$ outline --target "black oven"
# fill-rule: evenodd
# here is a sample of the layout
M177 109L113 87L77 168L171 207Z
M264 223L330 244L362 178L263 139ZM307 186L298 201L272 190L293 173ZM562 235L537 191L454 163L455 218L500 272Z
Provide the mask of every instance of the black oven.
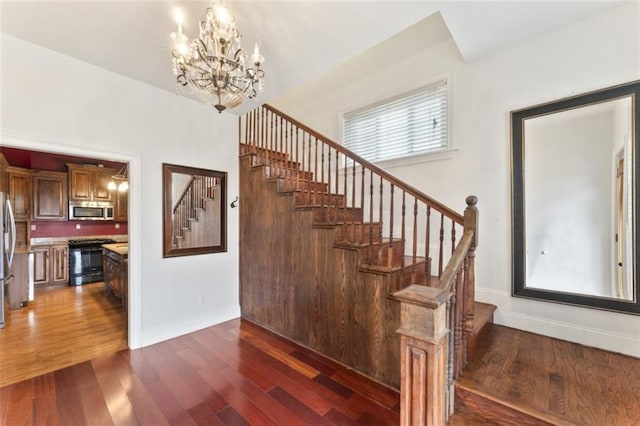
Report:
M86 239L82 240L68 240L69 250L69 285L74 285L76 286L88 283L103 281L102 245L107 244L114 243L116 240L108 239Z

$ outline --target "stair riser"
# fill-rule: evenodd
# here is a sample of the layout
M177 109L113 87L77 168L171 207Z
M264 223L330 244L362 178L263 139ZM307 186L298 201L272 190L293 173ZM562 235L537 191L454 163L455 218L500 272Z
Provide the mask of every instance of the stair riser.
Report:
M427 285L427 277L425 273L426 263L424 262L417 263L416 261L415 268L412 265L412 261L405 261L405 268L403 272L403 281L408 284L414 284Z
M311 181L298 179L283 179L278 182L278 192L288 192L298 190L305 191L324 192L326 193L328 188L328 184L324 183L320 183Z
M368 243L371 241L376 242L380 241L380 236L381 224L377 223L375 224L347 224L339 228L336 239L336 241L341 241L357 243ZM373 233L373 238L371 238L371 233Z
M390 256L393 256L393 260L399 261L404 254L404 246L403 242L399 240L392 243L386 242L376 246L366 247L361 250L362 254L362 262L366 264L385 266L389 264Z
M362 221L362 209L358 208L341 208L319 207L313 209L314 215L314 223L325 223L348 222L358 222Z
M293 177L294 179L298 179L309 180L313 179L313 173L309 172L296 170L287 168L279 167L264 166L265 174L266 177L271 178L280 177L284 178Z
M300 206L323 205L328 205L342 207L344 206L344 196L340 195L312 192L297 192L294 197L295 205Z
M554 424L530 415L515 408L499 402L490 398L486 398L482 395L456 386L455 395L455 405L464 407L469 411L481 416L493 422L492 424L503 426L553 426Z
M262 148L258 148L254 146L245 145L241 145L240 150L240 155L244 155L251 154L258 157L275 159L280 160L288 160L288 154L280 152L268 150Z
M269 166L274 169L283 168L296 170L300 170L300 164L295 162L279 159L272 159L253 156L252 161L252 166L257 166L262 165Z

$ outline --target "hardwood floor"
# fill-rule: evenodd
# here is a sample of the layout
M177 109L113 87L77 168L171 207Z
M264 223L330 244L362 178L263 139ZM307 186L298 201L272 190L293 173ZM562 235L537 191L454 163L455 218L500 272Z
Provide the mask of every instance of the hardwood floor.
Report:
M310 351L270 333L246 321L234 320L229 322L134 351L126 349L31 379L0 388L0 424L103 425L249 425L397 425L399 421L399 394Z
M94 283L76 287L63 287L36 291L35 301L18 310L6 310L5 328L0 331L0 387L117 351L127 347L126 317L121 311L120 299L103 295L103 283Z
M479 341L477 353L460 378L456 387L457 405L484 416L489 424L575 425L594 426L628 426L640 424L640 359L630 357L505 327L489 324Z

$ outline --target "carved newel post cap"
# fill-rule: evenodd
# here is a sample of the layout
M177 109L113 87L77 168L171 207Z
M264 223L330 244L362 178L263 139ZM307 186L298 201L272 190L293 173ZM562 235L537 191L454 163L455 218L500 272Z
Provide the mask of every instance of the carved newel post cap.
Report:
M466 204L470 207L475 207L478 201L478 200L477 196L473 195L470 195L466 197Z

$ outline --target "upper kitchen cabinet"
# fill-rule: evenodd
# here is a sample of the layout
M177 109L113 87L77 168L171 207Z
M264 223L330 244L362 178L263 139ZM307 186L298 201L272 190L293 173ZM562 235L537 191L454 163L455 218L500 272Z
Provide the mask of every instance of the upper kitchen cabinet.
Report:
M6 159L2 153L0 153L0 192L5 193L6 193L8 188L7 185L7 169L9 165Z
M29 170L10 166L11 167L7 167L7 189L16 221L26 221L30 219L31 199L31 174Z
M63 172L33 171L32 176L33 205L32 212L32 220L57 220L61 221L67 219L68 203L68 192L67 188L68 174Z
M114 221L128 221L128 191L114 191L115 203Z
M114 202L114 198L111 191L109 191L107 187L111 177L115 172L114 170L90 165L67 164L69 171L69 201L87 201Z

